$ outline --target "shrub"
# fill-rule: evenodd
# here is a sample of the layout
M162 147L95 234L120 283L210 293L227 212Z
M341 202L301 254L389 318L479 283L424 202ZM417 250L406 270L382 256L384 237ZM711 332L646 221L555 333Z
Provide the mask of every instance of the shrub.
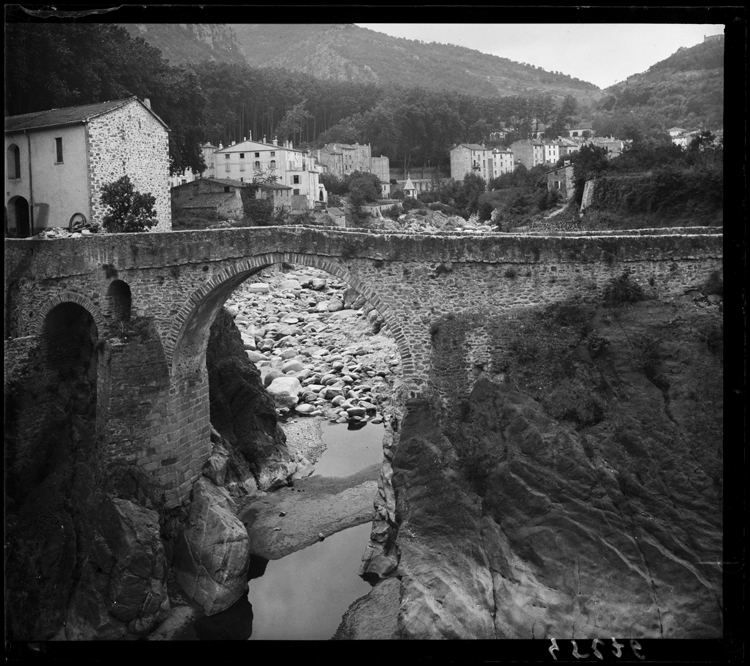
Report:
M626 269L620 277L611 279L605 288L604 293L605 301L610 304L615 304L629 302L635 302L645 300L645 294L641 286L630 277L630 271Z
M102 187L101 203L110 208L101 222L107 231L113 233L123 232L127 233L140 232L147 230L157 224L156 212L154 207L156 200L154 196L148 193L144 194L137 192L129 178L127 174L119 179Z

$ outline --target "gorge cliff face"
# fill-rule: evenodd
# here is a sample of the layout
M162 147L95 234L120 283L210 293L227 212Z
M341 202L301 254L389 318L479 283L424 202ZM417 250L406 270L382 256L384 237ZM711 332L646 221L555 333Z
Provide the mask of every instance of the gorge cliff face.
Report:
M498 316L483 325L507 343L494 347L478 366L470 394L436 405L412 405L405 417L393 461L400 601L397 632L401 638L605 638L615 636L682 638L719 638L722 634L722 322L718 299L692 294L671 302L644 301L611 307L568 304ZM460 345L475 323L455 320L436 328L435 347Z

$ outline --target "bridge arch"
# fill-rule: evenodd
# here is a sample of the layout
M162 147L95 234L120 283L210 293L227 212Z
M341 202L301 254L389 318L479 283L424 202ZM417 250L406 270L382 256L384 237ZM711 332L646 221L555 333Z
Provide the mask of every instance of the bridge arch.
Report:
M188 350L191 356L202 358L205 351L210 327L222 305L236 288L254 274L275 264L285 263L303 265L322 270L342 280L365 298L378 312L395 338L405 374L413 368L412 355L400 323L396 320L387 303L369 286L356 277L340 262L312 254L280 253L266 253L247 258L215 274L193 293L177 314L165 341L165 351L168 366L172 369L173 376L178 370L181 355Z
M41 336L43 333L48 314L58 305L66 303L75 303L81 306L91 315L97 328L98 335L101 336L106 327L106 323L99 309L87 298L77 293L65 291L57 294L49 299L34 316L30 328L37 335Z

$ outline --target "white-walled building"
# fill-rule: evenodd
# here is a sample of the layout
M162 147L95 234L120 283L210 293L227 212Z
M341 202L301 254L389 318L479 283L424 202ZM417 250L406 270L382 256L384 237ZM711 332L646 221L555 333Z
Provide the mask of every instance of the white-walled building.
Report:
M266 181L275 182L292 188L292 210L312 209L316 202L323 203L327 202L327 193L324 186L319 181L320 169L316 159L305 151L294 149L290 141L281 144L274 138L272 143L248 140L225 147L221 147L213 153L213 163L214 177L236 180L242 182Z
M171 230L168 127L151 109L149 101L132 98L5 117L6 174L5 179L6 234L15 237L27 237L52 227L69 227L73 219L100 223L108 210L101 202L102 187L127 175L137 191L154 195L158 222L153 230Z
M494 149L492 152L492 174L491 178L495 178L506 173L511 173L516 167L514 156L512 151L508 149Z

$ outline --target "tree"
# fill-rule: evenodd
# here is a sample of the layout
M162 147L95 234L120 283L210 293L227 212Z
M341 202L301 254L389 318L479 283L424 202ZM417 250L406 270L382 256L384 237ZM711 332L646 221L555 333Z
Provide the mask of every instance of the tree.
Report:
M143 194L136 191L129 177L125 175L119 179L102 187L101 203L110 209L102 221L104 228L110 233L121 233L142 232L156 225L157 221L154 205L156 201L155 197L149 193Z
M280 138L287 139L291 134L292 140L299 134L301 143L302 133L304 124L311 115L306 109L307 99L303 99L301 102L295 105L290 109L286 113L275 129Z

